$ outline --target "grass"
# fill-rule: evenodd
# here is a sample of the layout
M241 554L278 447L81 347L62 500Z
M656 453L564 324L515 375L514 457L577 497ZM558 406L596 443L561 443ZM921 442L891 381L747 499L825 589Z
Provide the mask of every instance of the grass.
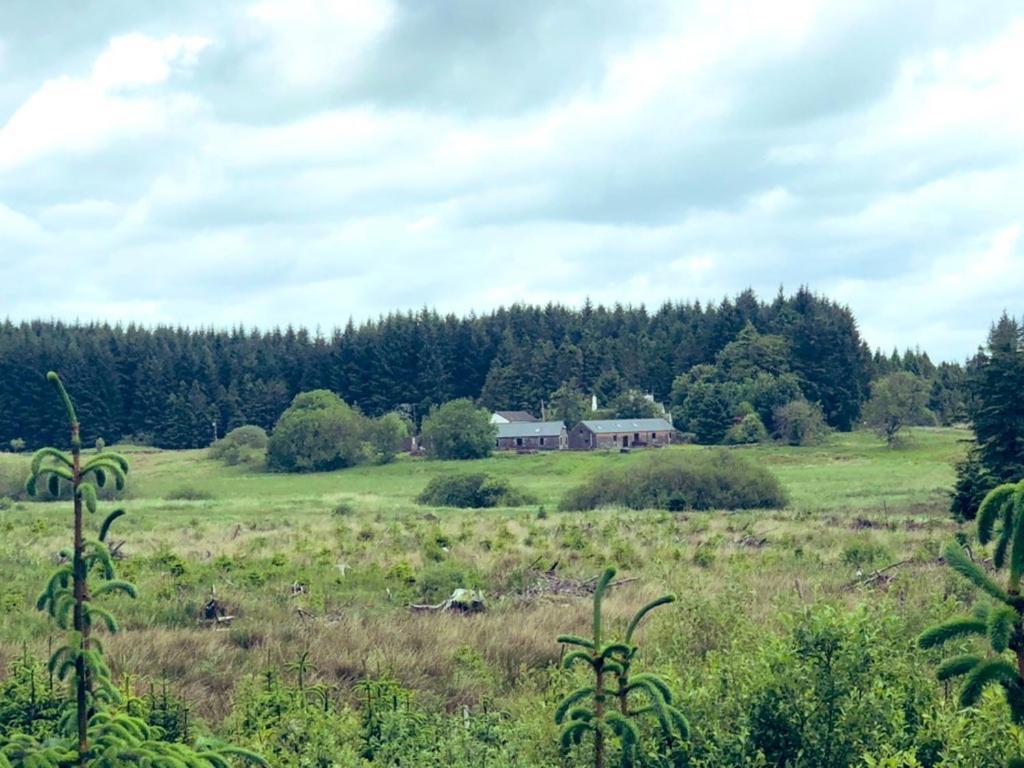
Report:
M785 631L783 616L816 601L850 608L865 601L892 601L907 618L907 638L948 610L942 601L958 592L936 557L955 530L945 496L968 433L952 429L918 429L903 449L890 450L872 433L838 434L816 447L757 446L732 448L777 474L792 501L787 509L725 514L608 510L572 514L555 511L566 489L592 476L639 461L640 453L568 453L498 456L470 463L403 458L391 464L309 475L255 474L243 467L226 468L198 451L167 452L132 448L128 516L114 538L126 538L123 574L137 583L143 597L115 605L126 631L107 643L114 668L168 681L212 724L228 714L234 687L243 674L293 659L305 648L325 682L344 688L384 667L428 702L451 711L488 701L515 711L542 695L540 677L559 657L555 634L587 629L588 600L563 596L523 599L532 565L585 579L610 562L636 581L612 591L606 603L611 622L621 621L638 602L672 589L681 597L645 630L647 660L681 680L737 638L716 620L699 618L701 606L717 606L752 631L740 635L750 642ZM69 512L66 503L15 502L0 513L0 669L27 644L42 655L52 628L31 606L56 553L68 538ZM414 500L432 478L457 470L487 472L536 497L538 503L520 509L462 510L423 507ZM488 613L470 617L411 614L406 606L459 585L483 588L490 600ZM208 630L196 618L212 589L238 618L229 632ZM902 560L907 562L866 586L857 576ZM15 472L27 456L0 455L0 469ZM481 662L467 671L464 648L473 648ZM663 449L685 455L706 449L680 446Z

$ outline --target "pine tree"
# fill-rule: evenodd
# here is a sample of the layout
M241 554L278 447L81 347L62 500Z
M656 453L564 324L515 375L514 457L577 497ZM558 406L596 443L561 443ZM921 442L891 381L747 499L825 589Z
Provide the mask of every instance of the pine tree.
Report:
M620 768L632 768L638 765L640 733L636 723L641 716L649 715L655 718L660 727L663 743L663 754L676 766L684 758L678 747L689 738L689 724L681 712L674 706L671 691L663 679L651 673L632 674L632 666L639 649L633 642L633 634L646 616L655 608L675 601L675 596L665 595L647 603L631 618L622 641L607 641L604 633L602 604L605 593L616 571L609 566L598 580L593 597L592 638L585 638L573 635L560 635L557 642L577 647L564 656L563 666L569 670L577 663L588 665L594 677L593 684L579 688L565 697L556 710L555 721L562 726L561 741L563 751L580 744L588 733L593 736L595 768L604 768L608 740L614 737L620 742ZM633 704L638 695L646 702L640 706Z
M64 768L71 765L110 768L131 764L189 768L230 768L229 756L235 756L266 766L261 757L242 749L203 743L194 748L160 740L158 731L123 707L124 695L113 682L99 639L94 636L94 630L104 626L110 634L118 631L117 619L96 600L117 592L136 597L135 585L118 578L106 541L112 524L126 513L117 508L104 519L95 538L86 536L85 513L95 514L98 509L97 491L110 481L123 490L129 468L126 457L108 450L83 458L79 421L73 404L59 376L52 371L46 376L56 391L65 412L70 433L70 452L47 446L34 453L26 489L34 497L44 486L51 496L58 497L63 483L71 486L73 503L73 547L62 554L67 561L53 572L36 605L47 612L60 628L68 631L67 642L53 653L48 668L61 680L68 680L72 695L64 719L69 737L40 743L28 736L16 735L0 746L0 768Z
M989 647L985 654L964 654L947 659L937 669L937 677L943 681L958 677L966 677L960 696L962 707L974 706L987 686L996 685L1002 688L1013 720L1018 725L1024 725L1024 597L1021 593L1021 581L1024 576L1024 481L999 485L986 495L979 508L977 519L977 537L982 546L995 543L992 562L997 571L1008 569L1005 587L994 579L957 544L951 544L944 553L947 564L988 596L990 600L978 603L971 615L954 618L925 631L917 641L921 648L936 647L956 638L975 636L983 638ZM1024 758L1010 763L1011 768L1024 768Z

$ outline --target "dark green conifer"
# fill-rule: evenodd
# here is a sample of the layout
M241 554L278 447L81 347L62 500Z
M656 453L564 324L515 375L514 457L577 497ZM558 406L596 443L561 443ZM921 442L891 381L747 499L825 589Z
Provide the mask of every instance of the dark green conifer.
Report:
M111 634L119 630L115 617L96 602L97 598L117 592L136 597L135 586L118 578L106 541L111 525L125 513L119 508L103 519L95 538L87 536L84 512L97 513L97 490L112 481L119 490L124 488L129 467L127 459L114 451L104 451L85 459L82 454L79 422L72 402L59 376L52 371L46 375L62 402L70 431L70 452L47 446L34 453L26 486L30 496L38 495L42 485L55 498L66 483L72 490L74 539L72 549L61 553L66 561L53 572L37 602L38 609L47 611L61 629L67 630L67 642L52 653L48 668L61 680L69 680L71 695L63 720L69 738L42 743L18 733L0 745L0 768L66 768L73 765L101 768L130 765L165 766L169 768L230 768L232 755L266 766L259 756L234 747L210 743L198 743L195 748L160 740L162 733L131 713L104 659L103 648L93 630L103 627Z
M621 641L608 640L604 633L602 604L605 593L616 571L609 566L596 583L593 601L592 638L571 635L559 636L558 642L577 647L564 657L563 664L568 670L578 662L588 665L593 674L593 684L581 687L566 696L555 711L555 722L562 726L561 743L564 751L580 744L587 734L593 734L595 768L604 768L608 739L615 738L620 743L620 768L632 768L638 765L640 732L637 723L642 716L651 716L657 721L663 740L662 756L676 764L682 757L679 747L689 738L689 725L684 715L674 706L671 691L663 679L651 673L632 674L632 666L639 649L633 642L633 635L640 623L653 609L675 601L674 595L666 595L646 603L632 618Z
M936 647L956 638L975 636L983 638L988 647L984 653L967 654L951 657L937 667L937 677L943 681L958 677L965 677L959 700L964 707L974 706L987 686L997 685L1003 690L1013 722L1024 726L1024 598L1021 594L1021 581L1024 574L1024 480L1000 485L986 495L978 510L977 535L981 545L994 544L992 563L997 571L1008 570L1005 586L994 579L957 544L950 544L944 552L946 563L991 599L976 604L971 615L954 618L926 630L917 640L921 648ZM1010 768L1024 768L1024 760L1014 760Z

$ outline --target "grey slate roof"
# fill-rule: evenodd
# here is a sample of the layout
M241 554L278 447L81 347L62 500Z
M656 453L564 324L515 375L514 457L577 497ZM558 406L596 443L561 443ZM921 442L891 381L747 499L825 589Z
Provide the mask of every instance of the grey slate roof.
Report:
M500 416L506 419L510 422L538 422L539 420L529 412L519 410L517 411L495 411L496 415Z
M556 437L560 435L564 425L561 421L538 421L534 422L521 422L501 423L497 424L498 430L498 438Z
M585 420L580 422L593 432L600 434L645 432L672 431L673 427L665 418L649 418L645 419L597 420Z

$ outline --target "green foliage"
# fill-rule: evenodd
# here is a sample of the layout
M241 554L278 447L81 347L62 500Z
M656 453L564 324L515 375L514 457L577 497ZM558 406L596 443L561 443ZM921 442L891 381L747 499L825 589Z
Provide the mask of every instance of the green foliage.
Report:
M723 441L729 444L753 444L768 441L768 434L764 424L756 413L748 413L728 430Z
M607 506L620 506L636 509L666 509L672 511L718 509L780 508L787 504L786 495L776 477L767 469L731 452L720 449L696 454L664 454L645 456L628 467L610 471L599 475L566 493L560 505L565 510L584 510Z
M279 419L267 443L267 466L273 470L296 472L327 471L369 462L389 463L401 448L401 441L408 433L408 423L396 413L386 414L378 419L370 419L348 405L332 392L324 389L299 394Z
M493 477L484 473L441 475L433 477L416 499L419 504L434 506L443 506L463 508L487 508L501 506L514 507L534 503L535 499L524 493L513 488L506 479Z
M668 764L681 765L684 754L679 747L689 738L689 723L673 702L671 690L663 679L651 673L633 674L632 667L640 648L633 643L633 634L646 616L658 607L675 601L675 596L665 595L649 602L639 609L630 621L621 641L607 641L603 625L602 604L605 593L615 575L615 569L609 566L596 583L593 601L592 636L587 638L570 635L559 636L558 641L571 648L563 659L563 666L568 670L578 663L588 667L594 681L568 694L555 710L555 722L561 726L561 747L567 753L589 735L593 742L594 768L604 768L608 742L617 741L621 768L633 768L642 764L643 751L637 721L646 716L652 718L659 725L659 742L656 754Z
M918 425L934 425L936 421L935 416L928 408L928 387L924 378L902 371L887 375L873 382L871 386L871 397L864 407L863 412L865 423L883 437L890 447L895 447L900 441L901 433L906 427Z
M403 440L411 434L411 425L397 413L391 411L378 419L371 421L367 428L368 433L367 438L372 455L372 459L377 463L388 463L394 460L401 449Z
M495 444L497 427L490 423L490 414L484 409L476 407L471 400L465 398L451 401L431 410L430 414L424 419L421 430L424 445L430 457L441 459L475 459L489 456Z
M8 444L12 452L17 453L25 450L26 446L25 440L21 438L14 438L9 440Z
M637 389L627 389L611 401L608 406L612 413L612 418L625 419L657 418L664 415L661 408L657 405L641 391Z
M211 459L223 461L227 466L235 466L241 464L247 464L251 466L257 466L263 461L267 449L268 439L267 432L260 427L253 425L243 425L232 430L208 448L207 453Z
M46 446L34 454L26 487L31 496L37 494L44 479L52 496L57 496L61 480L69 482L73 500L74 541L69 563L60 565L52 574L36 603L66 634L66 643L54 650L47 667L50 675L69 684L70 698L63 704L59 734L41 740L32 735L33 723L30 719L24 732L0 736L0 756L12 768L61 768L72 765L112 768L131 763L174 766L189 765L199 768L230 768L229 756L236 756L253 763L267 765L258 755L230 746L200 743L194 748L164 740L164 733L132 713L120 689L115 684L95 632L102 627L110 634L118 632L118 621L95 600L118 592L134 599L137 591L132 583L119 579L106 540L113 522L125 513L117 509L102 522L97 538L86 538L83 511L97 513L96 485L103 486L111 479L119 490L124 488L128 466L126 458L114 452L102 452L83 462L79 424L72 401L58 375L52 372L47 375L65 409L70 433L70 453ZM29 670L31 695L35 697L35 669Z
M801 399L793 401L776 409L774 414L775 434L783 443L802 446L818 444L824 440L829 431L821 409L818 405Z
M548 405L548 419L564 421L571 428L589 415L591 402L579 385L578 381L575 377L571 377L550 394Z
M7 738L17 733L26 734L38 739L50 738L58 733L65 705L64 690L54 686L54 677L45 666L24 650L22 654L9 665L7 679L0 684L0 745Z
M982 500L998 483L997 478L991 474L985 466L976 445L970 449L965 457L956 463L956 480L951 494L950 511L957 520L962 521L974 519Z
M1005 482L1024 476L1024 330L1017 321L1004 314L990 331L985 348L968 367L968 413L976 435L979 453L985 469L1000 481Z
M363 458L363 426L361 416L331 391L316 390L297 395L289 407L277 421L268 443L267 452L268 467L275 470L303 472L331 470L354 465Z
M985 689L990 686L1003 690L1012 720L1017 725L1024 724L1024 632L1024 600L1021 596L1021 579L1024 574L1024 481L997 486L984 497L977 514L977 536L981 545L994 544L993 565L997 571L1008 570L1005 590L981 566L970 559L958 545L952 543L946 551L946 562L975 586L995 599L995 603L979 603L971 616L954 618L926 630L917 641L921 648L932 648L962 637L976 636L985 639L990 651L989 655L966 654L949 658L936 669L940 680L965 677L960 696L961 706L968 707L976 705ZM1007 660L1006 654L1013 655L1013 663Z

